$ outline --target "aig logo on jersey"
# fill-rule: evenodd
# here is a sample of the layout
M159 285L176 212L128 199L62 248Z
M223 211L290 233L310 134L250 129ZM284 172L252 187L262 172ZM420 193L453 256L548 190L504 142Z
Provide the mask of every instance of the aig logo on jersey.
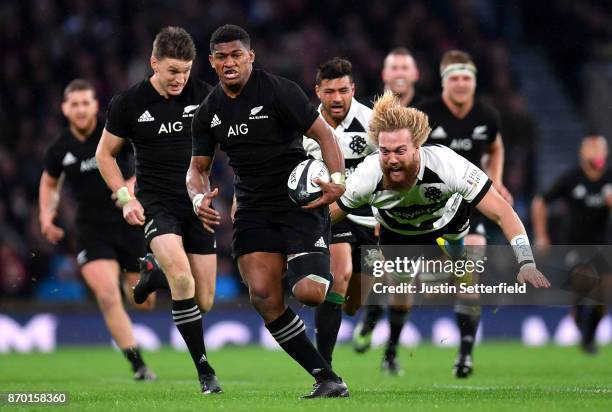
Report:
M183 126L182 122L178 121L176 122L172 122L162 123L159 128L158 135L161 134L166 134L174 132L180 132L183 130Z
M456 151L468 151L472 149L473 145L472 140L468 138L464 139L453 139L451 143L450 144L450 148Z
M244 135L248 134L248 128L247 124L243 123L242 124L230 125L227 136L228 138L232 136Z

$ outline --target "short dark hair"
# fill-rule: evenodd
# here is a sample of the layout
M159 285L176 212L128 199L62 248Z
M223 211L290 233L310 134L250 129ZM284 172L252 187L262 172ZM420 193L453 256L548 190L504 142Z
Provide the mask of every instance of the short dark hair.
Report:
M353 82L352 69L352 64L347 60L339 57L335 57L319 66L317 71L316 78L316 84L320 85L322 80L328 80L340 78L348 76L351 82Z
M211 36L209 47L210 47L210 52L213 53L215 44L232 42L237 40L241 42L247 49L251 49L251 42L250 37L246 30L239 26L230 24L226 24L217 28Z
M171 58L186 61L193 61L196 57L196 49L195 44L191 36L187 31L180 27L170 26L162 29L156 36L154 40L152 54L156 59L160 60L164 58Z
M441 60L440 67L440 71L443 71L448 65L453 64L470 64L475 66L474 60L470 54L464 51L458 50L450 50L445 52Z
M92 90L94 97L96 97L96 92L94 86L87 80L81 78L77 78L69 82L67 86L65 87L63 97L64 97L64 101L68 99L68 95L73 92L77 91L81 91Z

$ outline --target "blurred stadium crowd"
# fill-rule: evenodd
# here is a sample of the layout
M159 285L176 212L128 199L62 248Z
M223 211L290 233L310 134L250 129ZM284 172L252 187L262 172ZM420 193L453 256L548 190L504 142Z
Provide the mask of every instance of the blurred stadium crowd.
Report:
M439 57L448 49L459 48L470 51L478 65L478 95L493 104L501 113L506 151L506 184L519 203L528 204L533 193L534 147L537 137L537 123L529 113L513 68L512 50L528 42L544 46L561 72L574 96L579 97L575 67L568 68L568 58L584 58L589 40L609 36L610 10L583 2L559 1L538 6L526 1L507 3L494 0L371 1L244 0L236 1L159 0L141 1L100 0L95 2L83 0L17 0L0 2L0 41L3 50L0 83L0 296L33 296L53 298L57 282L63 282L64 299L81 298L83 292L78 289L71 296L69 283L78 284L74 237L69 235L59 247L53 247L41 236L38 223L37 194L45 147L65 125L60 109L63 88L72 78L83 77L95 83L101 105L101 122L107 103L113 94L144 78L149 73L149 59L153 36L162 26L179 25L191 33L200 51L192 74L215 84L215 78L207 60L209 34L219 25L230 22L244 26L252 36L258 66L297 81L314 100L315 67L330 57L341 56L353 61L357 95L364 98L382 90L380 72L384 55L395 46L407 47L414 53L421 75L417 88L424 96L438 94L440 85L438 70ZM218 232L220 278L237 279L229 254L231 227L228 217ZM222 197L217 205L222 211L228 210L232 195L231 170L218 160L213 174L215 186L221 187ZM69 232L75 210L69 194L65 192L59 221ZM544 14L556 22L557 32L544 29Z

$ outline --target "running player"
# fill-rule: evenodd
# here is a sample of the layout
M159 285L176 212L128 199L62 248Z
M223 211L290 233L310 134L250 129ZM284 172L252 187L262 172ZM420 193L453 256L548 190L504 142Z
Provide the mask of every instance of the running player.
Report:
M359 273L361 260L360 245L376 245L377 240L374 234L375 221L369 205L357 214L349 215L348 219L332 226L330 250L331 258L331 271L333 275L333 284L323 303L315 309L315 331L317 348L328 363L332 364L332 355L342 318L342 306L345 302L347 288L353 272ZM334 58L321 65L317 70L315 92L321 103L318 109L323 118L334 130L345 159L345 175L349 176L366 156L376 150L366 135L371 110L354 99L355 87L353 80L351 63L344 59ZM320 147L315 140L304 136L304 147L308 155L318 159L322 159ZM358 308L354 304L348 310L352 316ZM360 303L360 293L350 301Z
M419 77L419 71L412 53L408 49L400 47L392 50L385 57L381 74L384 85L384 90L389 90L396 96L404 107L411 107L423 101L422 96L417 93L415 85ZM387 341L381 367L382 371L390 375L402 375L403 371L397 357L397 349L400 337L410 305L406 295L406 303L395 302L387 307L387 315L389 326L389 337ZM363 353L370 348L373 330L383 313L383 307L379 305L366 305L362 319L357 323L353 332L353 348L359 353ZM359 277L354 277L351 281L347 303L351 303L353 307L361 303L361 296L356 291L360 291ZM375 98L371 98L369 104L373 104ZM352 298L357 295L357 299Z
M130 319L123 306L119 283L121 271L125 271L123 282L129 286L138 279L138 258L144 254L145 247L141 231L126 224L111 198L112 193L107 187L100 175L96 164L95 153L103 128L97 121L98 103L93 86L85 80L77 79L70 82L64 90L62 111L69 124L49 146L45 156L45 169L40 180L39 201L41 231L51 243L56 244L64 237L64 230L54 224L59 203L62 182L64 177L71 187L77 202L77 212L76 223L79 252L77 259L83 278L94 294L107 326L113 338L130 363L136 380L154 380L155 376L143 361L135 340ZM130 153L124 150L117 156L118 164L125 176L130 178L131 172ZM150 307L150 301L145 306Z
M450 50L443 55L440 66L440 73L442 80L442 92L440 96L423 102L415 107L428 115L432 131L429 138L430 143L442 144L449 147L480 168L486 156L486 164L483 168L491 179L496 190L512 205L512 198L502 182L504 158L504 146L502 141L499 115L495 109L475 97L477 69L470 55L460 50ZM454 307L461 338L459 352L453 368L454 375L463 378L469 376L473 369L473 349L481 312L478 294L457 294ZM472 252L483 251L487 243L484 218L477 210L473 210L470 219L470 231L464 240L466 245L478 247L468 249Z
M158 33L153 44L151 64L154 74L113 98L109 107L107 121L96 155L102 176L123 205L123 214L126 221L132 225L143 226L146 241L167 277L172 298L172 313L174 322L186 343L198 373L203 394L222 393L214 372L207 359L204 342L201 311L206 312L211 308L214 296L216 268L215 241L193 214L185 185L185 175L189 164L191 148L191 121L198 106L210 90L210 85L189 76L196 55L195 46L191 37L183 28L167 26ZM116 163L116 155L128 138L135 149L137 185L135 198L127 191L124 177Z
M580 164L559 177L548 191L542 196L535 196L532 205L532 221L535 234L536 245L543 247L551 246L547 222L548 209L547 205L557 200L565 201L568 205L567 215L571 216L563 243L569 245L608 245L608 228L610 213L612 206L612 174L607 167L608 147L606 139L602 136L587 136L582 141L580 148ZM575 319L582 336L581 346L586 353L596 353L595 334L598 325L606 312L606 305L583 305L578 301L574 308ZM572 262L572 277L578 278L581 267L586 266L595 270L596 283L606 291L612 278L612 269L607 257L595 247L590 249L591 255L584 257L585 249L580 247L576 252L581 257Z
M375 103L369 127L369 136L377 145L379 151L368 156L348 179L345 193L331 208L332 222L340 221L349 213L365 205L373 206L376 220L381 224L380 245L436 245L438 238L443 238L449 245L463 245L462 240L468 232L470 207L475 207L491 220L499 224L504 234L514 249L520 269L517 280L522 283L527 282L536 287L549 287L550 283L537 269L525 230L522 223L512 208L492 185L491 181L483 171L450 149L440 145L422 146L426 141L431 130L426 115L418 110L403 107L389 90ZM329 184L314 179L325 190Z
M220 192L210 189L209 176L216 145L226 152L235 175L235 194L237 206L233 224L233 253L242 277L249 288L251 302L263 319L267 329L285 351L316 379L314 387L308 398L349 396L347 387L308 339L303 321L283 302L283 271L287 287L300 302L315 307L323 302L332 281L328 249L330 224L327 204L338 199L344 190L344 171L342 155L331 130L295 82L252 68L256 53L251 49L249 33L236 25L224 25L211 34L209 59L219 78L219 82L197 111L193 123L193 155L187 183L194 210L211 232L220 221L220 214L210 207L211 200ZM292 168L307 158L301 141L304 134L316 140L321 147L323 158L330 171L332 181L319 199L306 208L300 208L288 198L287 181Z

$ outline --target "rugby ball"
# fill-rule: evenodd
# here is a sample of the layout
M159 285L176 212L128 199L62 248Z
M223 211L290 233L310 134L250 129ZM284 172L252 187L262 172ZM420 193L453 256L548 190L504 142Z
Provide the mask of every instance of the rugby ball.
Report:
M330 181L329 172L324 162L320 160L309 159L301 162L292 170L287 183L289 197L292 201L301 206L306 205L316 200L323 194L318 184L314 183L314 179L318 178L325 183Z

